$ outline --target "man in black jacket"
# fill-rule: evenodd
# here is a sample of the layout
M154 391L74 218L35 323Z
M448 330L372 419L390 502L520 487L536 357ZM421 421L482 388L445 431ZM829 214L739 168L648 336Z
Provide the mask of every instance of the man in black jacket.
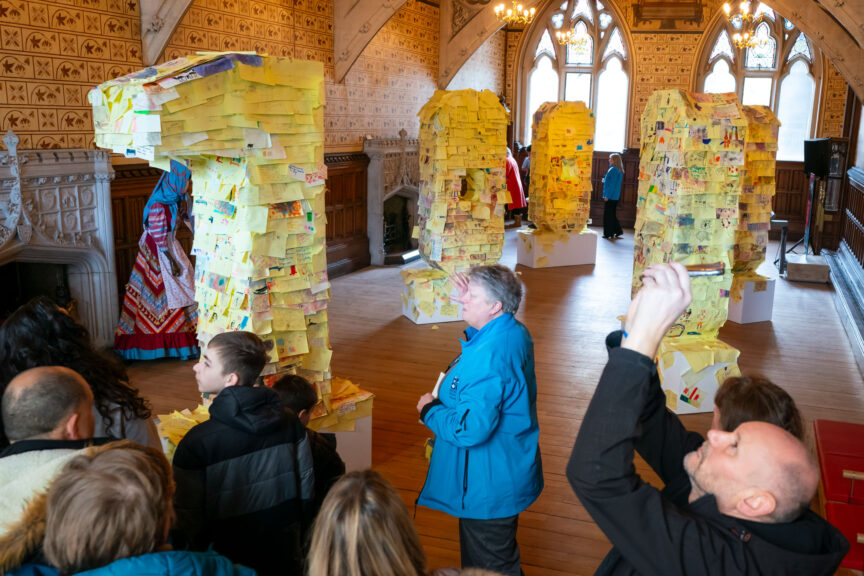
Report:
M190 430L177 447L173 460L176 484L177 544L188 543L193 549L204 550L210 545L233 561L253 568L261 574L302 574L302 546L311 516L314 493L313 463L305 429L296 416L283 410L279 397L272 389L255 384L267 360L267 352L261 340L250 332L230 332L217 335L210 342L195 370L199 391L218 394L210 407L210 419Z
M681 265L648 267L643 275L643 287L630 304L625 332L609 335L610 357L584 419L567 468L567 476L583 504L615 547L599 567L597 574L675 575L680 574L833 574L848 549L848 543L836 529L808 509L818 483L818 472L805 447L787 431L766 422L746 422L731 432L711 430L704 444L696 433L687 432L676 417L665 410L653 356L666 332L687 307L691 299L688 274ZM662 493L641 480L632 465L636 449L667 485Z

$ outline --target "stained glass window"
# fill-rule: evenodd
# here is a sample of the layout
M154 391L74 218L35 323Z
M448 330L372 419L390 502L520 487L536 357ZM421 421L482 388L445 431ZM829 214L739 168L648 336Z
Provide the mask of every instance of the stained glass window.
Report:
M730 61L734 62L734 54L729 36L725 29L723 30L719 36L713 48L709 58L709 62L714 61L718 56L724 55L728 57Z
M565 101L584 101L587 106L590 102L591 86L591 73L581 73L567 72L565 79Z
M589 34L585 22L580 20L574 27L575 38L576 38L575 44L568 44L566 54L566 64L589 65L593 63L593 40Z
M600 24L603 29L607 28L612 21L612 16L607 13L601 13L599 16L599 20Z
M735 77L730 71L729 65L727 61L723 59L719 59L714 65L711 73L706 76L703 91L706 93L723 93L736 92L736 81Z
M536 66L529 76L528 85L528 118L526 134L525 136L526 144L530 143L531 137L531 120L534 114L541 104L548 101L558 101L558 94L559 76L551 59L543 55L538 61Z
M541 25L529 32L532 51L527 54L533 55L531 69L522 82L527 97L516 119L523 142L530 142L533 113L541 103L548 101L583 101L594 110L598 129L602 126L608 141L599 150L621 150L626 144L628 123L631 117L629 110L629 68L627 38L623 33L615 13L608 8L608 0L558 0L553 3L553 8L560 4L560 9L551 11ZM570 31L575 42L571 45L558 46L555 34ZM555 60L555 50L562 50L564 63Z
M616 27L612 32L605 51L604 50L603 59L604 59L610 55L616 53L622 56L625 56L625 50L622 38L619 29Z
M763 17L766 17L772 20L775 20L775 15L774 11L763 3L760 3L753 17L758 20Z
M794 24L792 24L789 20L784 18L784 25L787 30L790 30L794 28Z
M776 40L771 36L768 24L765 21L758 25L755 33L756 45L747 49L746 54L746 67L750 69L767 69L774 68L776 49Z
M597 102L595 108L595 150L604 151L621 151L625 148L626 122L626 117L628 90L628 75L623 71L621 59L614 57L609 59L604 70L598 76Z
M552 57L553 61L555 58L555 52L551 37L548 30L545 30L535 52L535 57L539 56L540 54L545 53Z
M803 33L799 33L786 61L790 61L797 57L803 57L812 62L812 57L807 39Z
M590 8L588 4L588 0L577 0L576 5L573 11L571 18L574 20L581 16L586 18L588 21L593 23L593 13Z
M781 84L777 108L777 116L781 123L778 139L778 149L777 160L803 161L803 140L809 138L815 89L815 81L809 73L807 63L800 60L792 65L789 73Z

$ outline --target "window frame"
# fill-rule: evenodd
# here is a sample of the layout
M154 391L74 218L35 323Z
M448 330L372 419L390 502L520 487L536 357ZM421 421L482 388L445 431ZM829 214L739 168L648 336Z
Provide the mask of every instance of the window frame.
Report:
M766 3L774 11L775 19L763 18L760 23L767 23L770 34L776 42L775 65L772 69L751 69L746 67L746 51L735 47L732 37L736 30L727 20L723 12L719 10L703 37L703 42L697 56L696 76L693 91L700 92L704 91L705 80L712 71L715 63L720 59L725 60L736 81L736 94L743 103L744 78L771 78L772 82L769 107L776 115L781 85L790 73L792 65L801 60L808 66L808 72L814 80L813 104L811 114L809 139L818 131L818 112L820 107L824 78L823 55L811 39L805 35L811 57L810 61L800 54L789 62L788 57L798 38L803 33L797 26L787 29L784 24L786 19L775 9ZM729 36L734 58L734 63L724 54L719 55L713 60L709 60L715 45L724 29Z
M536 17L524 33L522 45L519 56L520 62L517 96L517 115L514 138L524 142L532 123L528 109L530 102L529 94L531 74L541 57L549 57L544 54L535 54L545 31L549 32L554 50L553 65L558 74L558 101L564 101L566 86L567 73L587 73L591 74L590 102L585 104L592 110L596 108L599 76L611 58L618 58L628 79L628 89L624 139L626 147L630 142L630 109L633 104L633 67L632 63L634 51L628 29L623 25L624 19L612 1L601 1L604 10L596 10L596 0L589 0L594 22L581 15L571 18L579 0L566 0L566 8L561 8L565 0L553 0ZM566 45L559 44L554 32L573 29L579 21L584 22L593 41L593 53L592 64L566 64ZM626 54L613 53L603 56L616 28L620 36ZM608 13L612 19L606 29L601 28L600 13ZM552 19L557 14L564 14L564 20L560 29L553 27Z

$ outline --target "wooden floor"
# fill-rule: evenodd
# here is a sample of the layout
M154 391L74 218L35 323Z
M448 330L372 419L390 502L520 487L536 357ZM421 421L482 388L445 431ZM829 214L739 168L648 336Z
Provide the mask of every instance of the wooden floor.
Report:
M595 266L543 269L517 267L527 291L517 317L530 329L535 345L540 440L546 488L537 502L520 516L519 538L526 575L592 574L610 546L566 483L564 468L585 411L606 360L604 337L619 326L615 316L625 313L629 300L633 242L631 233L616 242L600 239ZM429 432L419 423L415 407L419 396L432 388L438 374L458 352L463 323L417 326L401 315L399 268L368 268L333 281L330 317L333 374L345 377L376 394L373 422L373 466L398 488L411 509L427 473L422 447ZM720 338L741 350L740 365L744 374L761 374L788 389L808 421L824 418L864 423L864 385L833 303L833 292L830 286L787 282L778 280L772 322L747 325L726 324ZM151 401L157 413L194 406L198 397L192 373L192 362L163 361L134 364L130 370L133 381ZM458 565L457 520L425 508L417 508L415 522L432 568ZM710 414L683 417L687 427L704 433L710 424ZM508 229L503 264L515 266L515 231ZM643 465L638 468L647 479L651 477Z

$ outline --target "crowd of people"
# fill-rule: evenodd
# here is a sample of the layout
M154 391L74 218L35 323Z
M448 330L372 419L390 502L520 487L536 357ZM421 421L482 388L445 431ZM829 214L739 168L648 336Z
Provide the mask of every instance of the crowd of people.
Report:
M430 573L425 554L404 502L393 486L373 470L346 472L333 438L307 430L309 414L319 397L313 385L298 375L282 376L271 388L258 383L268 357L263 341L250 332L229 332L212 338L194 370L199 391L214 395L209 418L186 433L169 464L153 431L149 405L130 384L123 363L94 349L84 328L47 299L39 298L22 307L0 326L0 382L3 436L0 444L0 574L128 574L181 575L308 574L312 576L422 576ZM575 493L614 546L597 574L833 574L849 547L841 533L809 509L819 481L816 465L802 442L803 421L789 394L766 379L738 377L721 385L708 438L687 430L666 407L654 358L662 337L691 302L689 276L681 265L649 266L627 313L625 328L608 336L609 359L582 423L565 472ZM438 388L418 400L419 419L435 435L428 475L417 503L458 518L462 568L438 570L435 575L522 575L517 532L519 515L538 499L543 489L533 343L527 328L515 318L524 291L517 275L504 266L484 266L453 276L467 327L459 356L442 372ZM662 491L641 480L632 464L637 451L663 481Z

